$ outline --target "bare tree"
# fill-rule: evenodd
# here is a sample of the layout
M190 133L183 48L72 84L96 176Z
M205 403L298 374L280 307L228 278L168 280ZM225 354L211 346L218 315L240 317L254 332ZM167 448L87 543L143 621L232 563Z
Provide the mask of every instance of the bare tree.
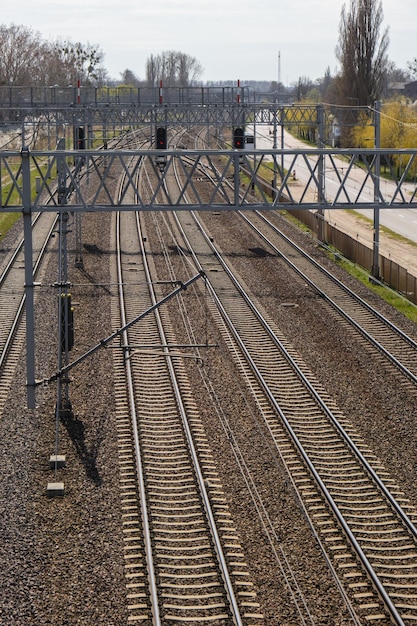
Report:
M336 55L341 64L341 71L339 83L339 101L345 104L355 102L359 105L373 105L383 92L388 65L387 49L389 44L388 27L381 33L383 17L382 1L378 0L351 0L349 12L343 5L339 30L339 41L336 51Z
M158 58L151 54L151 56L147 59L146 64L145 70L146 76L146 81L148 86L152 87L156 86L156 82L160 76L160 63Z
M184 53L176 51L165 51L156 56L152 55L147 59L146 66L146 81L149 86L155 86L159 80L162 80L166 86L188 87L201 76L203 69L201 65L197 59Z
M200 78L203 72L203 68L200 62L196 58L186 54L182 53L178 53L177 68L178 79L180 86L187 86L192 84Z
M17 86L26 86L43 81L43 67L47 56L49 52L48 47L42 40L39 34L27 27L19 25L11 24L10 26L0 25L0 85Z
M294 86L294 96L297 101L302 101L305 97L308 92L315 87L315 85L312 80L304 76L300 76L297 83L294 83L293 88Z
M417 79L417 58L414 58L413 60L407 63L408 70L411 76L415 79Z
M74 43L68 40L62 42L58 40L52 47L51 54L54 60L57 73L56 82L63 85L70 84L76 84L77 80L81 80L86 85L98 84L103 76L102 61L104 56L99 46L88 43L84 44L78 42Z
M52 43L42 39L39 34L24 26L12 24L8 26L0 24L0 85L19 86L29 86L33 85L42 86L54 84L66 85L73 84L79 79L88 84L99 84L103 82L106 76L106 71L101 64L103 55L99 47L88 44L74 43L69 41Z
M178 79L177 64L178 62L177 53L173 51L162 52L162 74L161 78L163 79L164 83L170 86L178 86Z

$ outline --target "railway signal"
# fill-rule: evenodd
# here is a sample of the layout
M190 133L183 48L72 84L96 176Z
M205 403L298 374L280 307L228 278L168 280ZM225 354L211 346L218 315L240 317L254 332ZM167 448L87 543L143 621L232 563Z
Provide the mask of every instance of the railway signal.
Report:
M76 149L81 150L85 149L86 145L85 130L83 126L80 126L76 128Z
M233 132L233 145L234 149L243 149L244 147L244 132L243 128L235 128Z
M156 133L156 148L165 150L167 147L167 131L165 127L158 127Z
M61 314L60 326L61 338L60 336L62 354L65 354L73 348L74 342L74 310L71 301L71 295L63 292L60 299L60 316Z

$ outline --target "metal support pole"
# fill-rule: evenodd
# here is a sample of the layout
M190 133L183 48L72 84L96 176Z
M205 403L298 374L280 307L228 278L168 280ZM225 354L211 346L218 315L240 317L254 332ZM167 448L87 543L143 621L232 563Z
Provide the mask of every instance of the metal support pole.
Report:
M84 268L82 249L82 215L80 212L76 212L75 217L75 223L76 245L76 249L75 268Z
M284 125L285 127L284 118L284 113L282 108L280 108L280 123L281 141L281 145L281 175L283 178L284 174L284 152L283 154L284 148Z
M318 203L320 204L324 202L325 198L325 159L324 155L320 155L318 161ZM319 150L324 148L324 107L320 103L317 107L317 123L318 129L317 146ZM320 242L325 242L324 213L322 207L319 207L317 212L318 220L318 238Z
M273 164L274 162L273 172L274 176L273 177L273 202L275 199L277 187L277 162L276 153L273 156ZM274 112L273 136L273 151L277 150L277 122L278 108L276 108ZM280 175L283 176L283 169Z
M235 208L238 209L240 208L240 156L236 150L233 156L234 168L234 196Z
M68 212L61 212L59 218L59 252L60 256L59 267L58 300L58 330L59 334L58 351L58 369L61 370L69 363L69 304L68 277L67 246L68 220L69 216ZM63 377L58 379L57 406L61 417L70 415L71 410L71 403L69 397L69 378L66 373Z
M256 150L257 141L256 139L257 133L256 116L254 117L253 126L253 149ZM258 171L257 170L257 158L256 153L253 158L253 162L254 172ZM247 145L246 142L246 137L245 140L245 146Z
M82 269L84 267L82 249L82 212L76 212L75 217L75 234L76 246L75 267ZM80 171L82 164L83 158L79 158L77 165L77 182L76 189L77 203L79 200L79 188L81 176L80 175Z
M207 146L209 149L210 145L210 112L208 108L207 109Z
M58 368L60 372L68 363L69 351L69 315L68 306L69 298L67 237L69 213L64 211L60 211L59 218L59 224L58 295ZM57 415L60 417L67 417L72 415L72 410L69 395L69 377L67 373L62 377L58 378L57 401ZM57 161L58 177L58 201L60 205L65 205L67 201L66 172L64 157L58 157ZM59 148L62 149L63 140L60 140Z
M33 262L32 225L31 191L30 168L30 156L28 148L22 148L22 181L24 236L25 278L25 298L26 320L26 358L27 380L27 405L29 409L35 409L35 346L34 297Z
M380 200L380 154L375 154L374 171L374 214L373 237L373 254L372 277L380 281L379 253L380 237L380 210L379 206ZM380 101L375 101L374 126L374 147L378 149L380 148Z

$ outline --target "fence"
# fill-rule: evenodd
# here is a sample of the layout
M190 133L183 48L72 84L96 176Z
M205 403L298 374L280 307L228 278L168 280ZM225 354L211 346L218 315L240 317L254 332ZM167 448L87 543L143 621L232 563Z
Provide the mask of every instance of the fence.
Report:
M332 246L345 257L371 273L373 262L373 250L368 246L360 242L356 239L325 222L325 235L326 243ZM379 263L381 279L382 282L401 294L416 305L417 303L417 277L411 274L404 268L394 261L382 255L379 255ZM318 235L318 218L317 213L307 210L299 210L290 212L299 220L309 227L316 236Z

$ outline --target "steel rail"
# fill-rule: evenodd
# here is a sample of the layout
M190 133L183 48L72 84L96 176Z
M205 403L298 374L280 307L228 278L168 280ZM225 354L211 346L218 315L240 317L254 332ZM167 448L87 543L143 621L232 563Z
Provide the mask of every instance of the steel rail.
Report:
M6 266L3 270L0 276L0 287L2 286L9 272L12 267L15 260L23 248L24 242L24 238L22 237L13 250L11 257L8 260ZM42 215L41 213L37 213L34 217L32 224L32 229L36 223Z
M9 330L8 335L2 348L0 356L0 369L4 366L7 356L9 350L15 335L16 330L20 321L25 307L26 299L26 294L23 294L17 307L13 322ZM35 278L38 272L46 250L56 225L59 216L56 216L43 242L33 266L33 274ZM16 250L13 254L0 278L0 287L4 285L5 281L22 250L24 243L24 239L21 239ZM34 226L41 214L38 214L37 218L33 221L32 226Z
M213 541L218 558L220 569L225 585L225 587L232 613L234 622L238 626L242 626L242 621L239 608L233 588L224 554L206 487L190 427L187 417L175 371L168 347L162 349L167 358L167 364L171 379L177 403L180 413L198 483L205 509L208 518L210 531L212 535ZM146 252L143 245L143 238L139 235L139 240L141 243L141 252L147 277L152 303L156 304L156 297L150 273ZM155 314L163 345L167 343L167 341L162 322L158 310L156 309ZM136 220L140 234L139 217L137 213Z
M121 316L122 330L121 334L123 353L123 357L127 379L129 404L132 427L132 433L134 444L139 496L141 507L142 526L144 538L144 547L147 565L151 610L153 617L154 626L161 626L162 622L159 608L157 588L158 588L154 567L151 536L147 506L146 491L144 479L142 458L139 440L135 398L133 384L133 379L127 330L131 326L127 322L125 309L122 267L122 250L120 230L120 211L116 216L117 274L118 282L119 307ZM118 188L118 194L121 194L127 173L124 172Z
M415 374L357 322L347 313L304 273L267 238L265 234L260 231L241 210L236 210L237 213L286 263L341 315L405 375L415 384L417 384L417 375ZM258 210L252 211L261 219L275 232L280 236L300 254L310 262L320 271L348 295L355 300L382 323L384 324L402 340L417 351L417 342L410 337L374 308L335 277L314 259L292 241L274 225ZM199 171L209 180L215 185L215 182L210 175L204 168L203 164L199 163ZM225 184L232 190L233 186L229 181L225 180Z
M350 614L355 623L359 623L354 610L349 599L346 594L334 568L322 546L324 557L329 568L333 575ZM289 581L282 564L271 541L272 549L278 559L278 563L286 581L302 622L304 625L305 619L302 610L297 600L292 586ZM203 272L203 269L194 253L182 226L175 212L173 212L173 217L186 244L192 255L197 267ZM321 542L306 511L300 499L300 504L304 513L309 521L313 533L320 546ZM268 524L261 515L259 508L259 503L254 501L255 506L261 518L261 522L267 535L269 536ZM208 178L211 179L210 175L205 171L204 164L199 163L198 169ZM249 485L248 478L244 473L244 479L253 498L252 488ZM311 620L311 615L303 598L302 598L304 609ZM195 146L197 147L198 141L201 140L199 132L195 139ZM271 524L267 512L264 510L263 514L265 515L270 525ZM301 592L295 579L296 590L300 595ZM175 177L178 178L178 173L174 163L174 169ZM233 446L233 453L236 457L235 443ZM237 461L242 471L241 462L238 458ZM187 197L184 193L184 202L187 203ZM294 574L291 572L292 576L294 580ZM230 183L225 182L231 187ZM191 166L193 164L190 159Z
M293 430L275 400L261 374L244 346L244 351L247 355L265 390L284 422L290 435L311 471L319 486L329 503L351 544L357 552L370 578L394 619L396 624L403 624L402 620L390 598L386 592L377 575L350 530L349 526L345 521L331 495L320 478ZM341 429L341 434L348 444L352 451L356 451L368 472L384 494L386 493L389 501L394 504L394 508L399 512L401 518L415 537L416 529L405 513L392 496L367 462L345 431ZM208 244L215 253L227 272L230 271L206 234L194 211L193 216ZM255 308L253 304L237 282L235 283L251 307ZM329 409L325 407L327 412L338 429L341 428ZM227 315L214 291L210 288L221 309ZM201 267L190 246L190 250L193 255L197 267ZM263 317L262 322L265 328L269 328ZM234 330L236 340L240 341L236 330ZM306 379L300 370L301 377ZM184 233L185 240L189 243ZM321 398L319 398L320 404L322 404ZM270 328L268 332L273 332ZM314 395L317 395L314 389ZM306 381L310 387L312 386Z
M252 368L271 403L279 415L289 434L319 488L332 510L339 524L364 567L371 581L391 616L397 626L405 626L405 624L371 564L361 548L339 509L286 417L277 403L263 376L240 337L218 296L208 282L209 289L233 335ZM212 249L239 291L264 327L274 339L307 386L331 419L337 429L364 466L381 491L393 505L411 533L417 538L417 530L374 471L346 432L341 426L309 382L260 314L229 269L206 234L202 225L194 213L193 216L208 244ZM200 264L190 247L196 266L200 268ZM188 246L189 243L185 233L183 233Z
M248 490L251 496L265 532L269 539L271 547L283 576L287 583L291 595L299 613L301 621L305 624L305 618L303 614L303 608L311 620L312 617L291 567L281 546L279 546L284 562L291 572L288 577L274 544L275 531L267 510L255 483L241 451L236 437L221 410L217 406L217 413L229 440L233 441L231 448L233 454L239 467ZM354 623L359 626L359 620L334 567L314 526L309 513L300 495L291 475L289 475L300 507L321 550L326 561L327 565L333 576L340 593ZM197 265L199 264L176 213L173 213L173 218ZM194 138L196 148L198 148L198 142L202 141L202 135L205 129L202 129ZM205 170L204 164L199 164L199 169L206 177L211 178ZM210 387L210 393L216 395L210 385L210 381L206 381L202 376L205 387ZM302 599L302 608L299 606L297 595ZM277 449L281 460L285 464L281 451ZM295 589L294 590L289 578L294 581ZM175 237L172 232L171 235L175 242ZM175 175L178 175L174 166Z
M353 452L360 458L361 462L386 498L390 501L394 509L400 516L413 536L417 539L417 529L377 475L350 437L342 427L311 384L299 368L291 356L270 328L268 324L241 286L239 282L215 247L211 239L206 233L202 224L194 211L192 215L208 245L211 249L222 266L253 312L258 318L267 332L278 344L288 360L299 373L301 378L311 393L326 412ZM185 239L199 271L204 270L194 253L191 245L180 223L174 213L177 224ZM417 344L389 321L393 329L398 330L417 350ZM276 252L282 256L280 251L257 229L258 234L273 247ZM357 296L335 277L336 282L350 294ZM309 280L306 276L296 268L290 260L285 259L304 279ZM374 309L359 297L358 298L369 310L374 311ZM362 334L368 334L353 320L354 324ZM312 285L321 295L321 290L310 281ZM374 344L380 347L379 343L370 336ZM350 320L349 316L341 309L341 313ZM378 317L385 321L385 317L379 314ZM249 220L239 212L247 222ZM300 249L304 256L309 256ZM381 346L383 353L387 351ZM335 307L340 309L338 305L334 303ZM403 369L408 373L408 368ZM393 361L397 362L394 356ZM298 246L294 245L298 251ZM319 264L315 262L321 268Z
M161 626L161 619L158 602L157 585L153 560L151 535L148 517L146 493L142 465L141 453L138 432L136 408L133 385L133 380L131 368L129 345L127 333L127 325L125 311L122 270L121 253L120 228L120 214L118 212L116 226L117 230L116 234L117 248L117 265L119 304L122 324L124 328L121 336L128 387L128 395L131 418L134 443L137 475L138 475L139 494L141 506L142 518L142 524L144 536L144 543L147 565L151 604L151 608L154 620L154 626Z
M135 219L142 260L152 306L147 310L154 313L161 341L162 351L166 358L166 362L189 450L207 518L227 596L234 624L238 626L243 625L231 582L216 526L198 457L182 400L181 393L172 361L169 347L158 310L159 304L154 290L140 226L139 213L136 213ZM126 321L124 307L120 307L122 312L124 357L128 374L129 386L129 404L131 408L138 478L140 485L139 489L142 512L146 558L148 566L148 575L150 579L151 605L155 625L162 624L162 617L159 610L158 595L158 582L156 578L153 554L153 550L148 513L147 500L139 436L139 430L136 415L136 404L131 365L131 347L128 340L127 330L131 324ZM118 257L119 297L120 301L123 296L121 257L119 246ZM117 228L118 240L120 244L120 213L118 213ZM202 275L202 273L187 282L188 285ZM179 292L183 286L176 289L174 293Z
M228 569L227 563L220 540L215 519L210 502L194 443L190 427L187 418L186 412L182 402L181 395L172 361L168 357L167 362L183 425L186 435L202 499L208 520L209 526L218 560L219 565L229 602L234 622L238 626L243 624L239 608ZM143 237L139 237L141 249L153 304L156 300L154 291L143 243ZM156 317L163 345L167 343L162 323L158 311L156 311ZM164 347L164 353L169 357L169 350ZM138 227L140 229L138 213L137 220ZM168 195L169 193L167 186L165 190ZM204 276L204 272L199 273Z
M145 313L128 322L126 316L126 307L124 299L124 284L122 270L122 246L120 228L121 215L119 211L116 215L116 259L118 284L119 306L122 328L111 335L106 342L111 341L116 337L120 337L128 390L128 399L132 432L137 479L141 513L145 557L147 565L147 570L151 612L153 617L153 626L162 626L162 617L160 612L158 594L158 583L155 570L152 541L147 502L142 456L139 438L139 432L131 359L131 350L129 346L128 329L151 312L156 310L161 303L154 303ZM124 173L119 184L118 192L120 194L127 174ZM181 286L164 300L168 301L178 291L185 287ZM96 349L103 346L103 342Z
M361 297L335 276L326 268L293 241L275 226L268 218L258 211L254 211L268 226L311 263L322 273L374 315L396 333L405 341L417 350L417 342L410 337L394 324L379 311L373 307ZM276 247L256 228L258 227L251 225L261 237L277 251ZM238 211L242 218L249 223L251 222L243 213ZM319 288L312 283L313 286L322 294ZM289 259L285 258L286 262L292 263ZM305 279L305 274L301 276Z
M250 220L239 208L236 212L280 257L322 297L378 350L396 367L415 384L417 384L417 375L415 374L347 313L304 273L267 238ZM258 210L252 211L261 219L275 232L280 236L300 254L310 262L329 279L333 281L336 285L373 315L393 332L402 340L417 351L417 342L415 341L369 304L340 281L314 259L287 237ZM215 182L210 175L204 168L203 164L199 163L198 169L209 180L215 185ZM229 181L225 180L225 184L232 190L233 186ZM188 161L192 162L191 157Z
M269 240L265 234L260 231L241 211L239 214L242 218L259 236L266 243L309 285L341 315L391 362L417 386L417 376L376 339L365 329L310 278L290 259ZM321 271L341 289L348 295L384 324L402 340L417 351L417 343L370 305L356 294L324 268L319 263L283 234L263 216L256 212L274 231L285 239L299 253Z
M330 418L352 450L359 458L384 495L390 501L397 512L402 518L412 535L417 539L417 530L415 526L401 508L374 471L360 451L346 432L341 426L328 408L299 368L294 360L269 327L269 325L261 315L252 301L243 289L237 279L233 274L230 269L216 250L214 245L210 239L205 233L203 227L199 221L199 223L207 242L213 250L226 271L252 310L257 316L264 327L280 346L280 348L285 354L289 362L291 362L298 371L301 378L310 391L325 410ZM198 220L197 216L194 215L194 219Z

